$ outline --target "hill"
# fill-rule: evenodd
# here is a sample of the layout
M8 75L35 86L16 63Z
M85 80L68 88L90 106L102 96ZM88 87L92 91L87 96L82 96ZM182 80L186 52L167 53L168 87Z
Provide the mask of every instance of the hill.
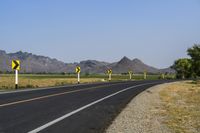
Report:
M174 73L174 70L170 69L171 68L160 69L147 65L140 60L136 58L132 60L126 57L126 56L121 59L120 61L112 63L104 62L103 61L89 60L82 61L79 63L65 63L56 59L55 59L48 57L20 51L15 53L6 53L5 51L1 50L0 51L0 71L5 72L7 71L10 72L12 71L11 66L11 61L14 59L19 59L21 62L21 68L20 72L23 73L59 73L64 72L69 73L73 73L76 66L80 66L83 73L104 73L108 69L112 69L114 74L115 73L125 73L129 70L131 70L135 73L141 73L145 70L150 73L158 73L163 72Z

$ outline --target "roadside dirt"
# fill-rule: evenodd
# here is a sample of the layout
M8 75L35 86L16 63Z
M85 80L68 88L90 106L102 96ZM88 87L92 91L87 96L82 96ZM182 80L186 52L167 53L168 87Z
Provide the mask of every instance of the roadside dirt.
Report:
M185 104L185 108L192 106L196 110L196 114L192 113L188 112L185 114L181 113L186 111L184 110L180 110L179 105L189 97L184 97L184 94L188 94L188 89L191 93L191 86L194 91L192 94L196 93L199 97L200 92L200 88L196 85L191 84L192 81L188 81L186 82L181 82L169 83L156 86L149 89L143 92L134 98L127 106L117 117L109 127L106 131L106 133L197 133L200 128L200 114L199 105L194 105L191 103ZM189 122L183 126L182 120L184 121L186 117L191 118ZM196 95L197 101L196 99L194 103L198 102L198 98ZM193 114L198 118L193 118ZM183 93L183 96L179 96ZM176 112L177 109L180 112ZM176 107L178 108L171 108ZM185 89L182 88L185 87ZM176 116L181 115L182 116Z

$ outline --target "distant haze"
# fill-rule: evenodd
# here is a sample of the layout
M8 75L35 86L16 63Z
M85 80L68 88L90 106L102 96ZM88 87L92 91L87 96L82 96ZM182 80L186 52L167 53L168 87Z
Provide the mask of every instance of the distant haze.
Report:
M7 0L3 1L0 1L0 49L13 53L21 50L39 55L43 55L60 60L64 62L77 62L89 59L110 62L110 63L119 61L124 55L131 59L138 58L144 62L158 68L165 68L171 66L176 58L187 57L186 50L195 43L200 43L200 4L199 0L164 0L166 1L156 0L147 1L141 0L78 0L74 1L56 0Z

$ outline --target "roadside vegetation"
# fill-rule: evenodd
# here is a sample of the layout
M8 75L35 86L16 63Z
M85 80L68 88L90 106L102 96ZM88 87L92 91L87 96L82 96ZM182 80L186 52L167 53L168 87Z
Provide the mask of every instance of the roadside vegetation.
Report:
M109 127L107 128L106 133L130 133L134 131L134 133L200 133L200 81L195 81L189 80L187 81L182 81L171 83L164 84L152 87L138 95L137 95L115 119Z
M172 67L176 70L176 78L183 79L193 78L193 81L185 82L181 82L171 85L164 89L160 92L160 96L163 103L162 106L164 111L162 115L166 118L164 122L170 129L176 133L199 133L200 131L200 44L196 44L192 47L187 49L187 54L188 54L190 58L182 58L175 61Z
M172 67L173 68L176 70L176 77L179 78L185 79L186 78L199 78L200 76L200 44L195 44L195 45L187 50L187 54L191 57L189 58L182 58L175 61Z
M179 82L172 84L168 86L160 92L161 103L161 108L162 112L160 112L162 117L164 117L163 124L167 126L172 132L177 133L199 133L200 131L200 81L187 81L183 82Z
M76 84L77 82L77 76L74 74L69 74L71 75L65 74L19 74L19 88L33 88L44 87L57 86L61 86L71 84ZM14 89L15 85L15 75L13 74L0 74L0 90L3 90ZM80 83L84 83L101 82L108 82L108 75L102 74L96 75L98 74L82 74L81 77ZM125 81L129 80L129 75L125 74L113 74L112 77L112 81ZM161 75L149 75L151 74L147 75L147 80L153 80L160 79L161 77ZM134 74L132 78L132 80L143 80L143 74ZM166 78L170 79L174 77L174 75L167 74L165 78Z
M61 86L70 84L74 84L77 83L77 78L76 78L72 76L55 75L51 75L45 74L46 75L28 74L20 74L19 77L19 88L33 88L46 87L57 86ZM1 75L0 80L0 90L4 90L13 89L15 88L15 75L13 74L3 74L5 75ZM99 78L82 78L81 81L81 83L101 82L101 79Z

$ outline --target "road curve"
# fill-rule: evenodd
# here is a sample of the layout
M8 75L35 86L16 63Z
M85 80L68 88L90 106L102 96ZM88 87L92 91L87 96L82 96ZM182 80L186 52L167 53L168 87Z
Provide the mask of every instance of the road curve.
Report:
M99 133L104 132L105 128L109 125L116 116L134 96L148 88L155 85L170 81L159 80L161 81L136 81L120 82L102 83L82 85L74 86L58 87L47 89L43 89L35 91L22 91L10 93L4 93L0 94L0 133L34 133L38 132L45 133L94 133L96 132Z

